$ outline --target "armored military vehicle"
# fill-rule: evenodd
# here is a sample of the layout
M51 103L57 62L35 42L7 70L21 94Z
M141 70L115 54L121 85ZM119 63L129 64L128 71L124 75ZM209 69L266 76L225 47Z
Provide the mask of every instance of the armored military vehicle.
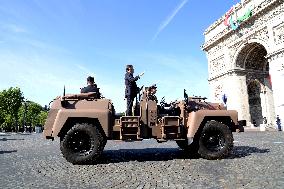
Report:
M109 140L134 141L139 141L145 139L153 138L160 142L165 142L170 140L174 140L180 148L191 154L198 153L202 157L208 159L217 159L224 158L229 155L233 147L233 137L232 133L238 129L238 115L236 110L227 110L224 106L217 103L210 103L206 102L206 98L196 97L188 97L185 90L183 100L166 103L163 99L158 105L156 101L150 100L147 92L148 88L141 87L139 94L139 98L133 111L133 116L116 115L112 100L104 98L88 96L79 98L75 97L70 99L58 98L54 100L51 104L48 116L44 128L44 135L46 139L60 138L60 148L62 153L66 160L74 164L82 164L95 163L101 154L108 139Z

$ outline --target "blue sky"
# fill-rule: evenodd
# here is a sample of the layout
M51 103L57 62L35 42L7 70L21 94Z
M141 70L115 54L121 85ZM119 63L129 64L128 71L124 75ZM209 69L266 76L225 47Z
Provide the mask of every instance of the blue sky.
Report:
M203 1L191 0L59 0L0 0L0 90L6 89L10 87L20 87L26 98L44 105L49 103L55 96L62 94L64 84L68 93L76 93L80 91L80 87L86 85L86 78L89 74L94 77L104 96L113 100L117 112L125 110L124 91L125 64L133 64L135 68L135 75L145 71L145 75L137 82L139 86L143 85L147 86L156 83L158 87L157 95L159 100L165 95L167 101L183 98L183 88L187 89L190 95L199 95L209 97L208 72L206 55L200 48L204 41L203 31L229 10L231 6L239 2L234 0L207 0Z

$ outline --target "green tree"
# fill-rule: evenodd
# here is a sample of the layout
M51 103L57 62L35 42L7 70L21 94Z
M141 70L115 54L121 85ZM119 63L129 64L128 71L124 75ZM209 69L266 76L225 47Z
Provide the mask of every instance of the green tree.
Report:
M5 119L4 115L5 115L0 109L0 128L2 128L2 124L4 123Z
M1 128L5 130L15 130L12 128L14 121L14 120L10 114L6 114L4 118L4 122L2 123Z
M0 110L5 116L4 115L5 119L6 127L12 127L13 123L17 132L18 130L18 112L20 107L21 107L23 99L23 95L20 89L21 88L16 87L16 88L11 87L7 90L3 90L0 94ZM12 125L11 123L12 121Z
M46 111L41 111L38 116L38 120L37 125L43 126L44 125L48 115L48 112Z
M3 109L2 108L1 103L0 105L0 128L2 128L2 124L4 123L5 119L5 114ZM2 100L2 95L3 97L2 92L2 91L0 91L0 104Z
M21 125L21 127L24 127L25 123L23 122L26 120L25 115L27 110L24 108L26 107L24 103L26 102L22 103L22 105L19 109L18 113L19 119L19 125Z
M47 118L48 112L49 111L43 110L45 109L38 104L34 102L28 101L23 103L19 110L19 121L20 125L33 126L31 127L39 126L43 126Z
M27 102L26 113L26 123L33 127L38 124L39 124L39 117L38 117L42 110L43 110L42 106L34 102L29 102L28 104Z

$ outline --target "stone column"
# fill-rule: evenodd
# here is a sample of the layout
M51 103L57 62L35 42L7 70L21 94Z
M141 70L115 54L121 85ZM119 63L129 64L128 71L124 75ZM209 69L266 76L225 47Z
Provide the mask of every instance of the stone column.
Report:
M276 115L279 115L280 118L282 123L282 127L283 129L284 121L284 89L283 85L284 81L284 51L280 52L277 52L279 53L273 55L269 58L270 64L269 62L270 67L270 71L272 86L274 102L275 112ZM275 126L276 117L274 117L273 124Z
M263 116L267 118L267 123L268 125L272 125L274 124L274 120L276 116L275 113L274 103L273 90L271 89L271 85L269 80L266 78L265 77L264 82L265 87L263 91L264 97L264 109Z
M237 110L238 112L238 119L241 120L246 120L247 122L247 126L251 126L248 100L247 86L246 81L246 77L244 74L240 75L236 73L234 73L225 81L226 83L226 90L228 94L228 99L227 106L228 110Z

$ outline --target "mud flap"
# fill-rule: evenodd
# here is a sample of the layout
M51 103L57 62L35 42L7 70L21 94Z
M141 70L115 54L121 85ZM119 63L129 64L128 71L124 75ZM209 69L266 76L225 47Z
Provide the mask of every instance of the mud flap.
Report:
M193 137L191 137L187 136L187 141L189 146L193 141Z

